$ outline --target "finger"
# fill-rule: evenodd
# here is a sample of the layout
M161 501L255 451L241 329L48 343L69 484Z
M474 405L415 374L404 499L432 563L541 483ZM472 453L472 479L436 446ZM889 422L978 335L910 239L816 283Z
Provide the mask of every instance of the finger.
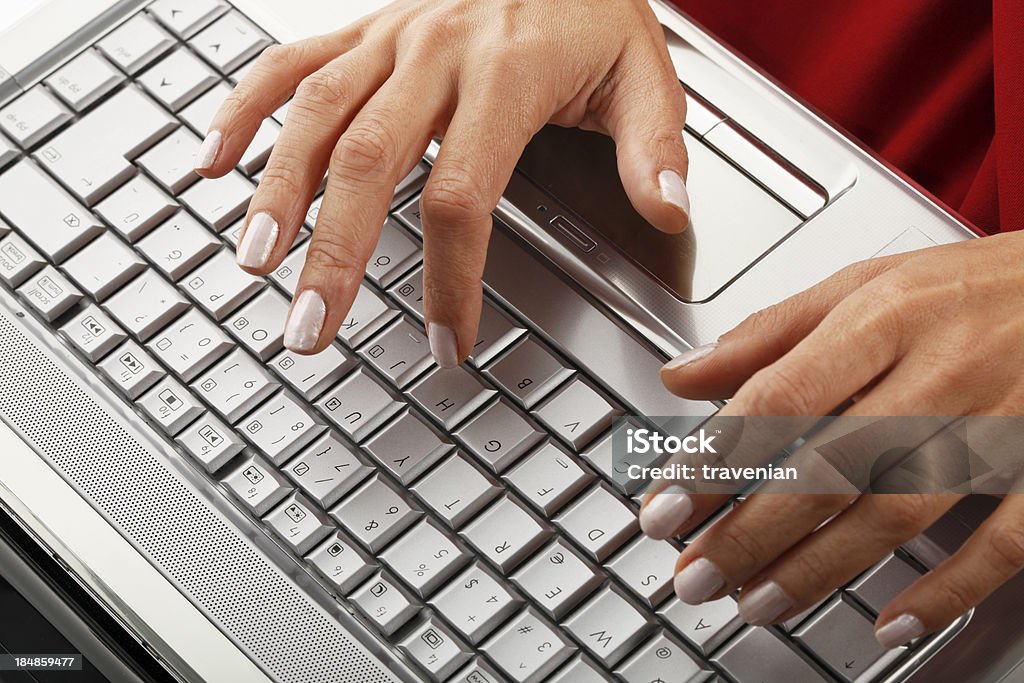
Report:
M924 634L942 629L973 608L1024 567L1024 495L1016 493L1007 496L992 515L979 527L956 553L933 571L918 580L886 606L876 622L876 638L882 646L892 648L904 644Z
M299 353L317 353L328 346L338 331L354 300L388 212L397 182L407 174L423 154L447 99L447 89L423 75L430 72L420 68L404 67L395 73L365 105L339 140L331 156L327 187L285 329L284 342L288 348Z
M730 593L847 505L853 496L845 494L827 495L753 495L734 508L694 540L680 555L674 585L677 596L689 604L696 604ZM779 519L786 519L786 524L780 524Z
M421 198L424 244L424 283L426 319L431 352L441 368L455 367L469 355L476 340L482 301L482 277L492 223L491 213L497 204L526 145L550 114L543 102L532 100L521 108L511 105L504 92L529 92L511 78L498 76L502 71L500 62L466 75L460 94L459 105L444 137L444 141Z
M227 97L213 117L206 136L196 156L196 171L206 177L218 177L230 171L240 160L263 121L287 101L302 80L322 67L338 55L348 51L357 44L360 38L360 31L350 28L333 34L318 36L285 45L273 45L264 50L249 71Z
M321 184L335 144L363 105L384 82L392 71L393 55L384 44L375 43L363 45L335 59L302 81L290 106L284 126L270 156L258 187L251 201L237 252L238 264L253 274L264 274L274 269L287 254L304 220L309 206Z
M600 120L616 141L618 169L625 190L636 210L652 225L667 233L678 233L685 229L689 221L690 203L686 185L688 158L682 134L685 121L686 107L684 92L667 59L654 47L627 49L612 77L613 87L609 95L611 99Z
M895 259L884 258L862 262L846 268L811 288L752 315L717 341L688 351L666 364L661 372L661 379L669 391L693 399L722 399L731 397L753 374L778 360L812 332L841 301L863 285L898 263Z

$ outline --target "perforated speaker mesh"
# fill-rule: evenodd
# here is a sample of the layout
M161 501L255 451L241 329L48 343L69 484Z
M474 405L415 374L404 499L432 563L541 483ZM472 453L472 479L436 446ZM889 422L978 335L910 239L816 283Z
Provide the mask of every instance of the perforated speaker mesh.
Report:
M186 486L39 348L13 322L0 313L0 372L4 373L0 393L0 412L133 542L272 676L288 683L377 683L395 679L354 643L334 620L317 609L304 595Z

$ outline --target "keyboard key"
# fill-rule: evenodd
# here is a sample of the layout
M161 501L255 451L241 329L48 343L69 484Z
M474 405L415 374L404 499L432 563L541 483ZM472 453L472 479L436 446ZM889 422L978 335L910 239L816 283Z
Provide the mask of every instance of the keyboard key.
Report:
M390 296L397 301L422 324L424 320L423 268L416 268L412 273L398 280L388 291Z
M95 363L117 346L126 340L127 335L94 304L89 306L62 327L61 331L72 344L77 349L91 361ZM2 243L0 243L0 253L2 253Z
M277 374L297 392L310 401L314 400L357 366L356 361L348 356L337 344L328 347L323 351L314 355L297 354L289 350L284 350L274 358L270 366Z
M186 428L175 440L210 473L214 473L222 467L235 455L243 450L245 444L233 432L230 428L218 419L208 411L198 420Z
M374 367L399 388L403 388L433 364L433 358L431 354L428 341L422 329L402 318L386 329L369 344L357 352L366 362Z
M261 453L276 465L281 465L307 445L323 431L324 427L323 423L287 392L281 392L248 415L239 425L241 433L259 449Z
M447 678L468 661L472 655L468 647L457 637L436 616L428 619L399 644L400 649L429 673L432 680L440 681Z
M548 614L556 619L560 618L596 589L604 580L604 576L583 559L562 540L556 540L515 574L511 578L522 590L533 598Z
M203 406L176 380L170 377L165 377L137 402L156 423L170 436L175 436L204 412Z
M105 232L81 250L69 258L64 264L63 269L82 289L97 301L103 301L146 269L146 264L140 257L112 233Z
M338 428L355 441L360 442L402 410L404 404L394 399L384 388L368 375L364 369L360 368L323 396L316 404Z
M552 443L547 443L528 457L504 477L524 498L543 512L545 516L550 517L587 486L593 480L593 476L581 468L574 458Z
M514 322L494 305L485 299L482 309L476 341L469 357L469 361L476 367L481 368L521 337L526 334L525 328Z
M449 680L449 683L498 683L503 680L502 676L482 657L477 657L468 665L462 669Z
M182 280L181 289L218 321L222 320L239 307L254 297L265 285L264 279L241 270L236 264L233 254L226 249L221 249Z
M578 451L611 425L614 418L622 414L621 410L614 407L588 384L578 378L533 412L535 416L558 436Z
M109 298L102 306L126 329L141 341L146 341L187 309L189 305L180 294L157 273L150 268Z
M130 242L135 242L144 235L175 213L179 208L178 204L158 188L144 176L138 175L97 205L96 212Z
M392 219L388 219L383 226L376 247L367 264L366 275L373 283L383 288L390 286L396 279L422 260L420 246L396 223Z
M541 441L545 435L538 430L513 408L504 398L490 405L454 433L476 458L493 472L499 474L506 470L509 466Z
M23 148L28 149L51 134L72 118L72 113L41 85L37 85L0 110L0 128Z
M172 111L178 111L220 80L214 72L185 47L179 47L139 77L138 82L155 98Z
M548 679L549 683L614 683L615 679L602 668L586 656L581 655L558 671L552 678ZM664 679L663 683L672 679ZM650 683L649 680L642 683Z
M46 263L45 259L19 235L12 233L0 240L0 279L9 286L16 287L21 284Z
M16 228L44 254L56 263L61 263L105 229L101 222L54 182L46 176L44 172L29 160L23 160L0 175L0 205L7 220Z
M581 498L554 520L555 524L579 544L596 561L601 562L639 531L636 514L622 499L602 486L598 486Z
M477 516L463 529L462 534L475 548L504 574L507 574L543 544L551 535L551 530L513 500L507 497L501 499L485 511Z
M116 65L130 75L134 75L175 44L175 40L144 13L139 13L117 28L97 43L97 47Z
M182 126L163 139L139 157L137 163L165 190L173 195L177 195L191 185L199 180L200 176L194 171L195 155L201 144L201 139Z
M646 607L655 608L671 594L675 563L678 558L680 551L666 541L653 539L646 536L640 536L633 544L626 548L612 561L607 564L609 571L617 577L639 598L644 602Z
M291 252L274 272L269 275L270 279L290 297L294 297L296 286L305 262L308 244L304 244Z
M352 449L331 432L323 435L304 450L283 469L284 473L322 507L327 508L333 505L368 477L375 470Z
M663 633L654 638L628 660L624 662L616 669L616 673L628 683L649 683L653 681L678 681L682 683L703 683L711 674L710 668L694 659L684 647L667 633Z
M190 382L213 363L234 348L227 336L198 310L192 309L159 333L147 344L147 348L179 377L186 382Z
M869 570L853 583L849 589L851 593L861 600L866 606L877 614L894 598L902 592L921 576L919 572L906 562L898 557L891 555L880 563Z
M180 195L180 201L194 212L206 225L219 232L226 228L245 213L255 188L249 180L235 170L223 177L215 179L203 179L191 186Z
M124 80L124 75L118 71L94 49L88 49L64 65L45 80L46 85L74 110L80 113L112 90Z
M840 598L836 599L794 632L795 639L810 649L822 660L844 681L852 683L869 669L880 669L906 653L906 647L888 650L879 645L874 636L874 623L850 604Z
M218 110L232 90L228 84L221 82L208 91L182 110L178 115L200 136L205 136ZM195 147L192 151L193 156L198 149L200 143L197 137Z
M377 294L365 285L361 285L351 308L338 333L338 338L352 348L357 347L381 329L390 321L399 315L398 311L392 308ZM296 269L289 279L292 294L294 291L294 285L305 258L305 249L301 247L301 252L297 249L287 261L292 261L294 257L301 253L301 257L292 267ZM281 273L284 268L279 268L277 273Z
M188 273L196 268L221 248L221 242L186 212L180 211L162 225L154 230L138 242L137 249L157 268L173 281L177 282Z
M638 493L647 484L643 478L632 478L628 476L630 464L644 467L655 466L668 457L657 453L652 449L649 454L632 454L627 457L616 457L614 451L614 436L618 430L635 428L636 424L631 421L624 421L614 425L615 429L599 439L594 445L582 453L582 458L592 466L618 490L632 496Z
M261 124L239 162L238 166L245 174L251 176L264 167L279 136L282 126L269 118L263 120Z
M723 648L712 660L738 683L758 683L762 681L815 681L828 680L828 676L812 665L784 642L769 629L761 628L749 628Z
M373 552L380 550L420 517L421 513L410 506L406 499L406 494L401 494L394 490L389 483L379 477L375 477L329 512L350 534Z
M283 349L283 331L289 308L289 302L277 291L267 288L224 322L225 329L262 360L267 361Z
M498 392L483 385L479 380L463 367L444 370L439 369L431 373L407 392L414 401L447 430L451 430L488 402Z
M116 93L47 143L35 154L35 158L60 180L85 204L91 206L137 172L130 161L168 134L180 124L135 86L129 86Z
M742 627L744 623L738 614L738 609L735 599L729 595L717 600L696 605L689 605L674 597L658 613L669 625L701 653L706 654L710 653Z
M458 629L461 635L472 643L477 644L521 605L522 601L511 594L502 582L491 573L478 564L474 564L430 600L430 604Z
M297 554L303 555L326 538L334 529L330 520L300 493L295 493L287 498L264 518L264 523Z
M361 583L371 576L377 568L377 564L353 542L341 533L336 531L316 549L306 556L306 561L316 569L318 573L326 579L333 588L343 595L347 595Z
M480 648L513 680L522 683L531 683L542 680L573 654L574 648L565 637L531 609L527 609L518 617L516 617Z
M397 581L382 572L369 581L350 596L351 602L374 624L388 637L423 609L417 600Z
M271 43L271 39L240 14L232 10L215 21L189 41L192 48L213 65L223 74L227 75L260 52Z
M446 583L470 558L448 534L437 526L432 520L424 519L414 526L398 541L380 555L381 559L395 574L409 585L417 595L424 598L433 594L441 585Z
M579 610L565 624L566 629L576 637L592 655L607 667L612 667L647 637L653 628L651 619L632 604L621 592L617 586L610 585L597 594L591 601Z
M277 469L272 467L261 458L254 456L246 459L236 467L222 481L230 491L256 515L261 517L286 497L293 490Z
M52 322L78 302L84 295L62 274L51 265L47 265L39 272L31 276L19 287L18 291L31 307L37 311L45 320Z
M0 170L19 157L20 153L18 149L4 136L0 134Z
M266 370L241 349L234 351L211 369L207 371L192 383L193 390L231 423L233 424L273 393L280 386Z
M573 370L566 366L531 337L525 339L487 369L485 374L506 390L524 407L531 408L573 374Z
M460 454L456 453L428 473L412 488L419 498L450 526L458 529L470 518L474 516L501 491L496 484L470 463Z
M408 485L424 472L442 459L453 448L453 444L426 424L411 411L406 411L364 444L364 448L371 454L378 463L399 479L402 484Z
M226 10L228 6L218 0L155 0L146 10L177 37L186 39L205 26Z
M133 341L129 340L116 349L112 354L98 364L99 369L115 386L127 395L133 401L158 382L166 373Z

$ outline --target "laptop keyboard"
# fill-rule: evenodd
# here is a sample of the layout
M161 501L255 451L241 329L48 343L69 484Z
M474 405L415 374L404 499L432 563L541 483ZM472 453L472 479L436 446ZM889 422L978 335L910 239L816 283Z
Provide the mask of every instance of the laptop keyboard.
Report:
M477 345L465 367L444 372L435 367L423 332L422 253L416 194L429 171L423 163L401 184L359 294L333 346L313 358L294 354L282 346L282 329L321 198L316 199L286 261L268 278L252 277L235 266L233 252L249 200L284 119L287 104L264 123L238 168L221 180L200 179L192 170L193 156L223 96L271 40L243 16L219 0L159 0L133 16L0 111L0 279L180 452L213 478L340 601L429 680L487 681L864 681L906 660L914 648L884 652L873 639L872 618L885 603L920 575L914 563L897 552L811 610L778 627L752 628L741 622L733 596L693 607L672 595L672 570L682 542L643 538L636 523L637 491L613 467L609 432L614 417L634 411L610 398L616 393L573 364L518 312L500 305L500 292L487 291Z

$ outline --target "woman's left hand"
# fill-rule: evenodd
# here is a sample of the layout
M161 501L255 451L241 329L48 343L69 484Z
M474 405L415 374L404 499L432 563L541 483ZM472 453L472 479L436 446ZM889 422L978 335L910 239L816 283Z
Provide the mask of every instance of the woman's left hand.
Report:
M665 366L661 377L670 390L687 398L732 399L720 415L824 415L856 396L846 415L876 416L1024 415L1024 234L1011 233L857 263L802 293L751 316L716 343L693 350ZM682 600L694 604L716 599L740 589L739 610L745 621L760 625L781 622L807 609L934 523L962 497L954 494L792 495L752 495L686 547L677 562L675 588ZM1009 495L953 556L891 601L878 617L875 637L888 648L949 625L1024 567L1024 495ZM717 495L654 494L646 497L640 519L646 534L660 538L686 534L727 500Z

